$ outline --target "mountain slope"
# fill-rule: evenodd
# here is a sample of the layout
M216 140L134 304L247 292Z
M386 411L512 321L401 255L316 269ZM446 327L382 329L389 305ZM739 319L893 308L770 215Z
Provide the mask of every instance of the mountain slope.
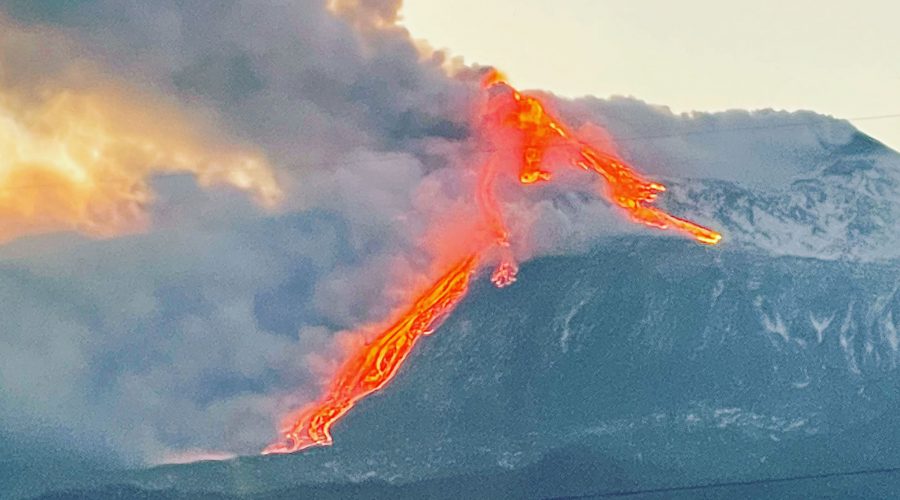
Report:
M732 243L749 245L774 255L790 255L829 259L860 260L884 260L900 258L900 156L867 136L857 132L847 144L823 144L827 154L811 162L812 170L793 176L788 186L769 190L728 180L708 179L691 181L674 180L664 202L675 211L699 216L716 221Z
M510 289L496 290L481 280L457 312L417 351L389 389L365 401L335 428L336 446L289 457L244 458L228 463L170 466L130 474L127 481L142 487L228 493L261 494L299 484L348 483L376 480L405 484L502 467L514 471L538 462L553 450L585 447L594 457L615 457L619 473L592 477L580 489L614 490L623 484L637 488L782 476L900 463L900 452L890 445L900 437L891 419L900 407L896 318L900 318L897 262L861 263L791 257L772 257L736 248L707 249L677 239L629 237L606 240L587 255L538 259L524 266L520 283Z

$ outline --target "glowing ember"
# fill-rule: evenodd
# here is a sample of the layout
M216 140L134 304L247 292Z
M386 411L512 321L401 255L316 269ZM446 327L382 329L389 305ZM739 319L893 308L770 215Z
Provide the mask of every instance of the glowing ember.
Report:
M569 165L600 175L605 182L606 189L603 194L610 202L619 207L634 221L651 227L681 231L701 243L715 245L722 239L720 233L671 215L652 205L665 186L644 179L620 158L600 150L570 133L565 126L546 112L545 107L537 98L524 95L508 85L501 73L492 70L483 81L490 93L487 110L481 121L481 135L492 139L494 156L481 168L476 197L482 219L492 238L489 250L498 252L499 264L490 279L497 287L512 285L517 279L518 267L510 247L510 232L504 221L501 207L494 188L503 166L516 167L517 182L526 185L550 181L553 175L545 165L549 151L559 152ZM263 453L292 453L312 446L332 444L331 427L361 399L386 386L396 374L420 337L430 334L439 319L446 315L464 296L481 252L461 260L447 272L386 330L351 356L338 371L327 392L320 400L300 412L283 431L283 439L269 446ZM504 165L500 153L511 150L518 159L517 165Z
M438 323L464 296L476 264L476 256L470 256L457 263L417 300L411 308L403 313L395 323L346 361L337 374L329 390L322 399L300 413L293 423L283 433L283 440L272 444L264 450L263 454L280 453L292 453L311 446L332 444L331 426L344 415L362 398L381 389L391 381L415 344L423 336L429 335Z

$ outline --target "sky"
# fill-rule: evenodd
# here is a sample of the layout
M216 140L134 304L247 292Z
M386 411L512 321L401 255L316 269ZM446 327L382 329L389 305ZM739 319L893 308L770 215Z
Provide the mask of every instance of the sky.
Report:
M625 95L668 106L675 112L773 108L791 111L805 109L844 118L900 114L900 63L896 51L900 46L899 3L889 0L864 0L855 2L823 2L812 0L762 0L737 4L715 0L638 0L406 0L401 14L412 35L472 62L499 66L520 87L545 89L567 97ZM854 121L856 127L900 151L900 118Z

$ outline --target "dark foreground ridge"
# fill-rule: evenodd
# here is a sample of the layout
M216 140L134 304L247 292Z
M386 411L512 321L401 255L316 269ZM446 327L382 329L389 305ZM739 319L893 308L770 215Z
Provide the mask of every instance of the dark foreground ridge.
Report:
M48 493L33 500L108 500L117 499L156 500L236 500L253 499L266 500L308 498L334 500L350 498L361 499L392 499L401 498L448 499L465 498L476 499L509 498L559 500L576 500L596 498L693 498L699 494L724 495L731 498L761 498L830 495L837 493L843 498L891 498L900 484L900 467L823 473L718 483L673 486L642 489L623 483L621 489L589 490L598 477L615 477L623 471L586 449L558 451L537 464L515 471L499 469L481 474L464 475L396 485L377 480L348 484L305 485L251 495L243 495L208 492L181 492L176 489L152 490L130 485L110 485L94 490L73 490ZM559 496L558 491L580 491L586 492Z

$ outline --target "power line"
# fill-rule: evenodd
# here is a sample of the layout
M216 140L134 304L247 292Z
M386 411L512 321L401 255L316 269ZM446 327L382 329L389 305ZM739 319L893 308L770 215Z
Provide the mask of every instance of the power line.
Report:
M741 131L764 130L802 127L819 123L811 121L799 121L794 122L770 125L760 125L714 129L689 131L669 134L650 135L620 138L615 141L620 142L643 141L656 139L698 135L714 135L720 133L727 133ZM900 112L895 114L873 115L855 117L838 119L853 122L892 119L900 118Z
M820 123L816 121L800 121L788 123L739 127L734 127L687 131L677 133L635 136L618 138L614 142L635 142L701 135L712 135L746 131L803 127ZM343 165L355 165L388 163L397 161L397 157L387 157L354 160L302 163L305 168L322 168L338 164ZM58 187L65 186L65 182L57 183L23 184L12 186L0 187L0 195L4 192ZM876 115L861 116L841 119L852 122L891 119L900 118L900 113ZM510 151L515 148L482 148L467 151L474 154ZM107 185L123 183L119 180L101 181L90 182L95 185ZM397 155L397 152L383 152L387 155Z
M861 121L876 120L896 118L900 117L900 114L886 114L882 115L874 115L858 117L849 118L845 118L845 120L850 121Z
M844 477L900 473L900 467L890 467L888 468L877 468L848 471L841 471L791 476L776 478L766 478L751 480L675 486L636 490L624 490L605 492L600 492L569 496L549 497L544 500L577 500L599 498L617 498L641 495L658 494L736 487L796 482L810 480L817 480Z

